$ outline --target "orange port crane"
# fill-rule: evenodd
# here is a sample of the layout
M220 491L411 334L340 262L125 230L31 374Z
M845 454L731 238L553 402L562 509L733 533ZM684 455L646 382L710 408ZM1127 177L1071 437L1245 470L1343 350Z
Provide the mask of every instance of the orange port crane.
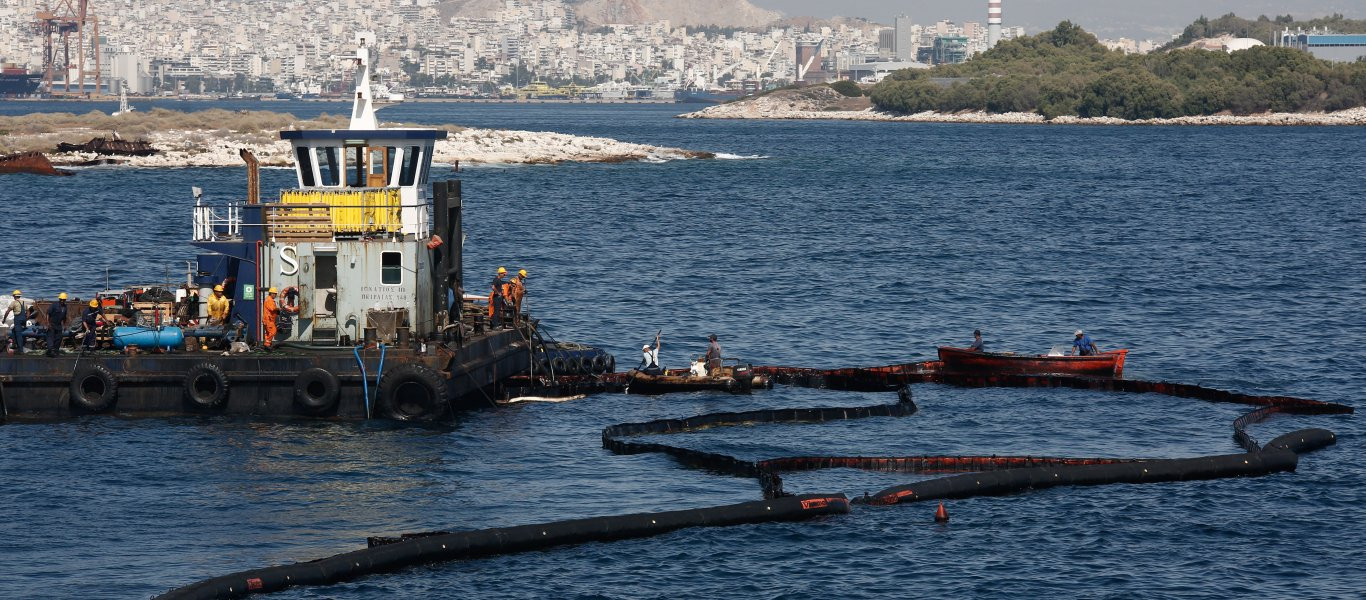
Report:
M84 95L88 93L85 86L87 75L93 75L95 84L94 95L100 95L100 58L98 20L89 6L89 0L49 0L46 6L35 14L34 29L42 37L44 46L44 71L43 88L46 93L72 95L72 75L78 79L75 94ZM62 91L58 92L54 87L55 75L59 69L62 73ZM93 71L86 71L85 62L88 53L93 55L95 66ZM57 55L57 41L60 37L61 57ZM74 58L72 52L72 37L76 45ZM87 27L91 30L87 41ZM72 64L73 57L77 63Z

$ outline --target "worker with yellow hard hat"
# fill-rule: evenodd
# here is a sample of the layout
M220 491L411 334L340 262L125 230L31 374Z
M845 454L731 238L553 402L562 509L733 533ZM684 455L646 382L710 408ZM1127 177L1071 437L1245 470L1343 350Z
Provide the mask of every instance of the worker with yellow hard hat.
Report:
M278 290L273 286L268 289L267 294L263 302L262 318L263 332L262 342L264 347L268 350L272 348L275 336L277 332L277 324L279 317L279 309L276 297Z
M50 304L47 311L48 321L47 345L46 356L55 357L60 353L60 347L63 341L68 314L66 305L67 293L63 292L58 295L58 300Z
M82 315L83 344L86 350L96 350L96 333L98 325L99 308L99 302L92 299Z
M208 313L210 325L226 325L230 307L230 301L223 293L224 289L223 284L214 285L212 294L208 300Z
M489 304L489 310L490 326L496 328L502 326L508 311L509 301L506 277L508 270L500 265L497 270L496 275L491 285Z
M10 330L10 339L16 352L22 354L24 350L24 334L27 328L28 318L28 304L22 299L20 289L15 289L12 293L12 300L4 314L0 317L0 321L9 319L11 314L13 315L13 323Z
M520 322L521 314L522 301L526 291L525 286L525 280L528 272L524 269L520 269L515 277L511 279L507 287L514 323Z

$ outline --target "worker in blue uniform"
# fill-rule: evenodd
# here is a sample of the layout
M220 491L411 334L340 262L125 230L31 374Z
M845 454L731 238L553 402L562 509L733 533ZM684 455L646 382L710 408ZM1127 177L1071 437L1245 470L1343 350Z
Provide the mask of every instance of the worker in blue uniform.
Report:
M58 295L58 299L49 306L47 311L48 319L47 347L46 355L50 357L58 356L63 337L65 325L68 313L66 305L67 295L64 291Z
M83 343L84 347L88 350L94 350L96 347L96 332L98 325L98 317L100 313L98 300L91 300L82 315Z
M1089 336L1085 334L1083 330L1079 329L1074 332L1074 338L1073 347L1070 353L1080 356L1087 356L1100 354L1098 349Z

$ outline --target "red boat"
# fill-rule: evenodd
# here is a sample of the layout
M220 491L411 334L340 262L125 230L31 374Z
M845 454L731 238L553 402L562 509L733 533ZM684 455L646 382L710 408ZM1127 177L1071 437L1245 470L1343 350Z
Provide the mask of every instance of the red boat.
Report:
M1111 350L1088 356L1048 355L1028 355L1009 353L980 352L962 348L938 347L938 353L945 371L976 373L1009 373L1086 375L1110 377L1121 377L1127 349Z

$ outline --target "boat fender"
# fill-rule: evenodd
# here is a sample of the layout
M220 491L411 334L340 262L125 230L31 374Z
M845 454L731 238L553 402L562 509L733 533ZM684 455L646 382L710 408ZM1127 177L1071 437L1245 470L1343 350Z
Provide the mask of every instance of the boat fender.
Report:
M296 404L303 412L316 415L326 413L335 409L340 393L340 380L336 375L325 369L314 367L302 371L296 378L294 382L294 395Z
M72 401L77 405L90 412L101 412L112 406L117 396L117 381L113 373L103 365L95 364L80 368L76 371L70 384L69 394Z
M185 378L185 390L187 398L195 405L201 408L213 408L224 405L230 394L229 381L221 367L214 363L204 362L196 365L189 370Z
M384 374L379 381L378 390L379 409L382 414L394 420L431 422L444 417L450 411L447 396L447 383L438 372L424 365L415 363L404 363Z
M607 365L607 361L605 356L601 354L598 354L592 358L592 373L597 374L606 372Z
M285 288L280 292L279 296L281 300L280 305L280 310L285 313L290 314L296 314L300 311L301 294L298 286L290 286Z
M571 356L566 360L567 372L571 374L584 374L587 372L584 367L583 361L580 356L574 355L576 356Z
M610 373L615 372L616 363L614 355L607 355L607 361L606 368L605 372Z
M551 361L551 365L556 376L568 374L566 370L566 364L565 359L561 356L557 356Z
M546 374L549 370L550 363L546 358L541 358L537 363L536 367L538 372L542 374Z

